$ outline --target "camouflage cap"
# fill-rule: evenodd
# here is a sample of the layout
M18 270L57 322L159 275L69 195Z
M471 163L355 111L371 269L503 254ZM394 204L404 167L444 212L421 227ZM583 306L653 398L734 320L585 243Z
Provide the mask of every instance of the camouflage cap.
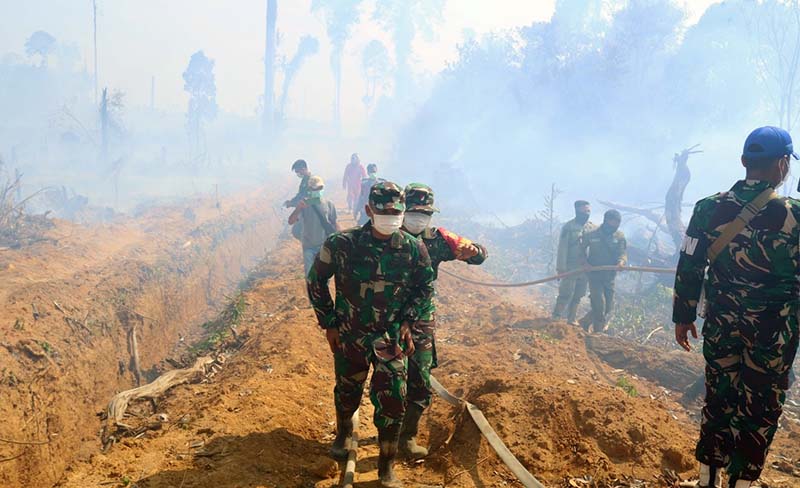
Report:
M430 212L438 212L439 210L433 206L434 202L434 195L433 191L429 186L419 183L410 183L405 189L407 211Z
M394 183L387 181L382 181L373 185L370 190L369 197L369 206L378 211L393 210L405 211L405 196L401 187Z

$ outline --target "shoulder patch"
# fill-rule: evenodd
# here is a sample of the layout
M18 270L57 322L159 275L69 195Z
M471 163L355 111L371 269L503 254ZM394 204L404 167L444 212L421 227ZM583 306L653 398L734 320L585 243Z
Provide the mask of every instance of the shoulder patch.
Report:
M689 256L693 256L698 245L699 239L695 238L685 235L680 248L680 251L684 253Z

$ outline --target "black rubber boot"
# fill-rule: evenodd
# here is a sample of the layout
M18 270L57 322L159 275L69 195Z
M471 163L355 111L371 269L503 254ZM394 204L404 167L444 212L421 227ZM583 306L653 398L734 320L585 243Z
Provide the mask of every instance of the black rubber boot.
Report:
M380 447L378 462L378 472L380 487L385 488L403 488L404 484L398 479L393 470L394 464L398 449L398 434L399 430L397 426L388 428L379 429L378 433L379 449Z
M337 434L329 451L329 456L335 460L340 461L346 461L348 457L348 452L351 446L353 426L352 416L345 418L341 413L337 412Z
M402 454L412 459L421 459L428 455L428 450L423 446L418 445L416 441L420 419L424 411L423 408L415 404L411 404L407 407L400 435L399 444L399 449Z

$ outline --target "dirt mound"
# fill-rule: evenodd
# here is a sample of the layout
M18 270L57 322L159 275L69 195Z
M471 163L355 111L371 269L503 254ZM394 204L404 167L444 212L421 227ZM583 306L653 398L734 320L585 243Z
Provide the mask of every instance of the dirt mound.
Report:
M220 210L213 201L188 201L180 207L156 209L136 219L122 219L111 224L88 227L60 221L48 232L48 240L16 250L0 250L0 311L0 417L0 438L16 442L0 442L0 486L52 486L75 459L87 459L97 450L97 413L115 392L149 381L165 368L163 361L189 342L204 321L212 316L237 284L244 271L261 258L267 242L274 242L275 229L280 229L273 214L264 215L265 193L241 195L224 201ZM140 356L134 361L131 346L135 336ZM187 218L186 208L192 209L192 218Z
M434 373L444 386L478 406L514 454L536 476L548 486L592 486L629 486L639 479L660 487L663 469L677 470L688 477L693 469L692 451L697 429L696 415L674 401L680 396L651 381L605 363L586 348L586 334L566 324L537 317L527 292L498 293L442 277L439 289L438 369ZM144 488L188 487L332 487L337 485L338 467L325 456L333 436L332 361L322 332L318 329L305 294L299 246L293 240L281 243L257 270L244 297L245 305L237 330L244 339L242 347L227 360L223 370L208 383L178 386L151 414L168 416L166 427L123 441L106 454L96 453L74 466L59 486L74 488L103 484ZM422 463L402 463L398 474L412 486L448 486L453 487L518 486L464 411L437 399L422 422L421 440L431 446L431 455ZM362 404L357 486L377 486L375 431L371 424L372 409L366 396ZM793 429L782 431L774 455L791 454ZM770 486L796 486L794 478L771 471ZM459 266L459 272L478 278L488 278L478 270Z

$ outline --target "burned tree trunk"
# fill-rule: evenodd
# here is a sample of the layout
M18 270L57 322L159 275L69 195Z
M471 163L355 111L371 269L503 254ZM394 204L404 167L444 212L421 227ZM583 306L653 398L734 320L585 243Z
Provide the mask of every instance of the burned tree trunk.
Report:
M685 230L682 218L683 197L687 186L691 178L691 173L688 167L688 160L690 155L703 152L698 149L699 143L674 155L673 161L675 172L670 186L665 196L665 203L663 207L663 214L658 212L661 207L652 208L648 209L601 200L600 203L605 206L644 217L656 225L654 232L661 231L669 235L673 243L676 255L680 248Z
M668 230L676 250L680 248L685 231L685 227L682 220L682 207L685 190L691 178L691 173L688 167L688 160L690 155L703 152L696 150L699 144L675 154L673 159L675 172L672 182L666 194L665 201L665 219Z

